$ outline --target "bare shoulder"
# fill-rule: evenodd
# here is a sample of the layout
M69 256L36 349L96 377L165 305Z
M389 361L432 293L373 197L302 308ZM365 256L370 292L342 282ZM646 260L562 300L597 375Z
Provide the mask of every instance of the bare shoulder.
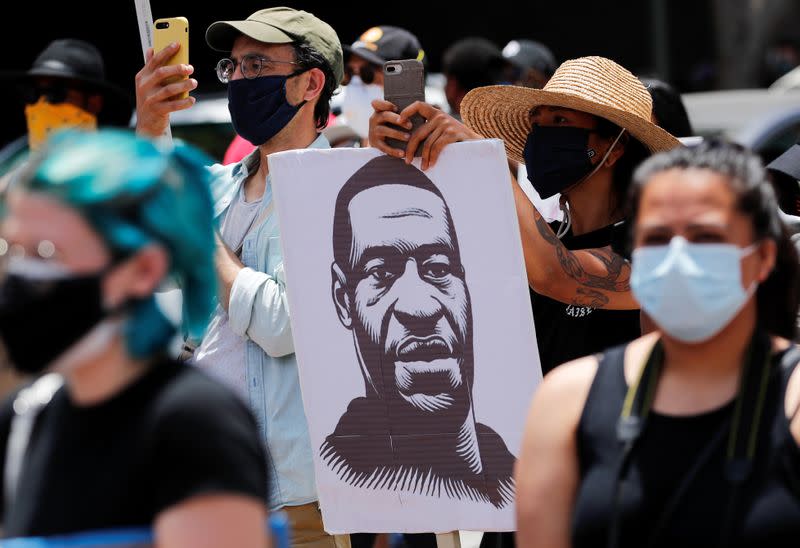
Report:
M541 390L547 390L555 393L560 396L575 395L579 395L583 392L587 392L594 378L599 363L597 355L590 355L563 364L550 371L544 378L542 382Z
M545 415L549 417L549 422L556 418L577 425L598 367L598 358L592 355L571 361L556 367L545 376L535 394L531 405L530 416Z
M787 384L784 403L785 403L785 414L790 417L794 416L791 427L794 436L800 444L800 420L797 415L800 415L800 413L795 413L800 405L800 366L797 366L792 373ZM784 339L773 338L773 349L777 351L789 351L792 347L799 348L796 344Z
M800 445L800 412L797 411L800 409L800 366L796 366L789 379L786 388L784 403L786 416L790 418L789 428L796 444ZM788 344L781 345L786 349L797 348L796 344L787 342Z
M656 330L639 338L629 343L625 351L625 358L624 371L626 382L629 386L633 384L638 377L640 372L652 350L654 346L661 336Z

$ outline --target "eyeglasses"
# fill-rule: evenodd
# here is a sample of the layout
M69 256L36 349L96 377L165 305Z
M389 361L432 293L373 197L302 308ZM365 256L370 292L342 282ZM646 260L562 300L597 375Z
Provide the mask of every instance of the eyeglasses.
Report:
M29 257L41 259L52 259L56 254L56 249L54 244L47 240L40 241L36 247L35 253L29 252L22 246L18 244L12 244L2 237L0 237L0 261L7 260L13 257Z
M365 64L359 68L358 72L353 71L351 67L346 65L344 69L345 76L342 82L343 86L349 84L352 77L355 76L359 76L361 80L364 84L370 84L374 82L377 69L376 67L370 64Z
M69 86L59 83L45 85L29 84L21 87L22 98L26 104L35 104L43 96L49 104L57 104L65 102L68 94L71 90L84 91L73 85Z
M35 277L45 281L64 276L67 272L59 261L59 254L52 242L45 240L39 242L35 249L27 249L20 244L12 243L0 236L0 279L4 278L12 269L24 264L28 270L35 269L29 272Z
M298 65L299 63L291 61L285 61L275 60L253 54L246 54L242 59L240 63L234 60L228 58L224 58L219 61L216 66L216 71L219 81L228 84L232 78L238 63L244 79L254 79L260 76L263 71L269 73L275 70L277 64L283 64Z

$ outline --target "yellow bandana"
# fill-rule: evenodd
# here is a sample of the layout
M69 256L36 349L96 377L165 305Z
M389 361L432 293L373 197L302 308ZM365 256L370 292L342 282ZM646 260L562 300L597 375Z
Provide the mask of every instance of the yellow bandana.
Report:
M53 132L67 128L75 128L87 130L97 130L97 117L78 107L66 102L51 104L42 97L38 102L32 105L26 105L25 112L27 122L29 146L31 150L38 150Z

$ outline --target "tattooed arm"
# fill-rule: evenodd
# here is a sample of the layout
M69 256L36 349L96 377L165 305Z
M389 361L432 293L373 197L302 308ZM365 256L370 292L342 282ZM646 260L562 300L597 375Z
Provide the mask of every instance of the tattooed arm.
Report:
M608 247L570 251L561 243L543 217L535 208L512 176L513 187L528 280L531 287L538 293L562 302L579 306L610 309L638 309L639 305L633 298L629 287L630 263Z

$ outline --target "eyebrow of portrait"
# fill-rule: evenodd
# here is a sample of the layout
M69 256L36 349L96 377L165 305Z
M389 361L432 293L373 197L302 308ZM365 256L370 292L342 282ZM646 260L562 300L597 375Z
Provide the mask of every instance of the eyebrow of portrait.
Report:
M360 251L362 254L354 264L351 257L351 265L354 270L363 269L370 260L378 258L388 260L400 258L410 253L418 257L429 257L433 255L442 255L453 256L453 248L452 243L441 238L436 238L433 243L418 245L405 240L399 240L390 245L384 245L370 246Z
M381 216L381 218L398 218L410 216L418 216L431 219L432 215L427 211L419 208L407 208L402 210L386 214Z

